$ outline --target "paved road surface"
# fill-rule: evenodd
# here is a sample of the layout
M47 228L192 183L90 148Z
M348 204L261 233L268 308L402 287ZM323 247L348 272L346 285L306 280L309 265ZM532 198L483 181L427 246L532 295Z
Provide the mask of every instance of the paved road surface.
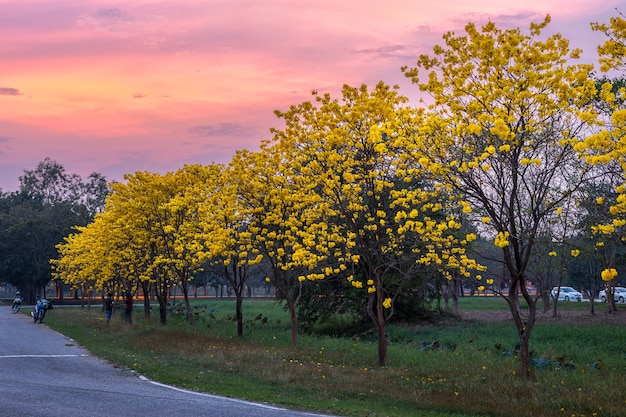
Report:
M30 317L23 314L11 314L10 307L3 304L0 308L0 416L13 417L105 417L158 417L162 416L173 417L181 416L188 417L322 417L315 414L296 412L276 407L181 390L149 381L128 371L119 369L93 356L64 336L50 329L46 325L35 324Z

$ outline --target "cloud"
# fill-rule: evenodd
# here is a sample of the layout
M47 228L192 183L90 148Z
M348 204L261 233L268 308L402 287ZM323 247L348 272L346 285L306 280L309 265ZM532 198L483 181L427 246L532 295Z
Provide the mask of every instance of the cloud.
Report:
M23 94L19 91L19 90L20 89L4 87L0 87L0 95L18 96Z
M97 18L112 21L126 20L128 19L122 11L118 8L102 8L97 11L95 15Z
M476 12L474 11L463 14L450 19L451 25L454 27L462 28L466 26L468 22L472 22L478 27L482 26L490 21L492 22L496 22L499 28L515 28L519 27L523 30L527 30L530 25L530 22L538 23L543 21L546 16L546 13L535 11L522 10L517 13L496 13ZM520 25L520 21L525 23Z
M353 52L359 54L376 55L374 56L385 58L397 58L414 57L418 55L415 50L415 48L397 44L398 45L391 45L374 48L360 49Z
M191 135L203 137L217 136L246 137L250 135L250 131L242 125L238 123L219 123L212 125L207 125L195 126L188 129L188 131Z
M146 97L146 95L141 93L133 93L132 96L133 98L138 99Z
M137 31L135 19L118 8L102 8L91 14L83 14L78 17L77 22L79 26L96 28L95 29L106 32L118 37L123 38L134 37Z

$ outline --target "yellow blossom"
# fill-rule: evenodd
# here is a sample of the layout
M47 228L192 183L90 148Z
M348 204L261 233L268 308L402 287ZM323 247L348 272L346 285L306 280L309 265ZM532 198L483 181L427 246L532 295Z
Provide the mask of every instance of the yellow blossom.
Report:
M503 248L509 245L508 236L509 238L509 233L510 232L507 231L503 232L499 232L494 241L494 244L498 247Z
M624 226L626 224L626 220L624 219L614 219L613 222L613 226L618 227Z
M617 270L614 268L608 268L610 269L606 269L601 272L601 277L603 281L610 281L615 278L618 274Z
M575 250L571 250L571 255L572 257L576 257L580 254L580 250L574 249Z
M386 298L383 302L383 304L382 304L385 309L389 309L391 306L392 302L391 298Z
M548 254L548 256L555 257L557 256L557 253L554 251L550 251Z

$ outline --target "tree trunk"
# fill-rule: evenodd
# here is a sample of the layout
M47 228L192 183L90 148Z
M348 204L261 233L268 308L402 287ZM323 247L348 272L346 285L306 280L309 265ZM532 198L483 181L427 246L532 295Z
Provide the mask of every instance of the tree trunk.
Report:
M368 308L367 306L368 313L377 330L378 346L378 352L379 366L386 366L387 360L387 340L385 331L385 327L384 306L383 308L384 295L383 291L377 288L375 293L369 295L368 300Z
M182 284L181 286L183 290L184 301L186 309L187 318L190 325L194 325L194 315L190 304L188 286L188 282L186 278L182 280Z
M519 341L519 350L520 368L519 372L522 377L528 378L532 377L531 359L529 347L529 342L536 318L536 301L529 296L522 279L515 284L512 283L507 301L518 331ZM517 285L521 288L522 295L528 306L528 317L524 321L519 308L519 301Z
M615 314L616 312L616 305L615 301L614 292L615 292L614 285L611 283L606 287L605 292L607 299L607 313L610 314Z
M529 347L530 331L527 326L525 331L520 332L520 353L519 351L520 359L520 375L526 378L532 378L532 371L530 359L531 359L530 354Z
M288 300L288 307L290 315L291 329L291 345L296 347L298 338L297 325L296 303L292 300Z
M558 308L557 310L558 304L558 294L553 300L553 311L552 315L553 317L557 317L558 313Z
M57 280L55 281L57 288L57 304L63 304L64 300L64 293L63 288L64 290L64 285L62 281L61 280Z
M453 281L453 287L452 296L454 312L457 315L461 314L460 313L459 298L459 294L461 290L462 292L462 285L460 279L456 276Z
M549 292L542 292L540 296L542 303L542 309L543 313L547 313L549 311L550 307L550 297Z
M159 303L159 308L160 324L165 325L167 321L167 294L166 292L163 294L157 294L157 298Z
M378 350L379 366L386 366L387 360L387 340L385 330L385 323L383 307L382 305L382 291L378 291L376 292L381 294L378 298L376 307L377 313L377 324L376 322L378 333Z
M239 290L236 294L236 311L237 329L237 333L239 337L243 336L243 317L242 310L243 298L240 291Z
M145 281L142 281L141 284L142 290L144 297L144 317L149 318L150 316L150 286L149 282Z

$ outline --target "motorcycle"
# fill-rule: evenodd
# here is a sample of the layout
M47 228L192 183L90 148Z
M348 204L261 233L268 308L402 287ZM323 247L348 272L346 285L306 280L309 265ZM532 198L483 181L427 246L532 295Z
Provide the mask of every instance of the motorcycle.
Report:
M40 324L41 324L48 310L53 308L52 305L48 300L44 299L45 300L38 301L35 307L33 312L31 312L31 316L33 317L35 324L38 320Z
M21 297L17 296L16 296L13 301L12 308L12 313L15 314L19 312L21 308L21 304L22 300Z

